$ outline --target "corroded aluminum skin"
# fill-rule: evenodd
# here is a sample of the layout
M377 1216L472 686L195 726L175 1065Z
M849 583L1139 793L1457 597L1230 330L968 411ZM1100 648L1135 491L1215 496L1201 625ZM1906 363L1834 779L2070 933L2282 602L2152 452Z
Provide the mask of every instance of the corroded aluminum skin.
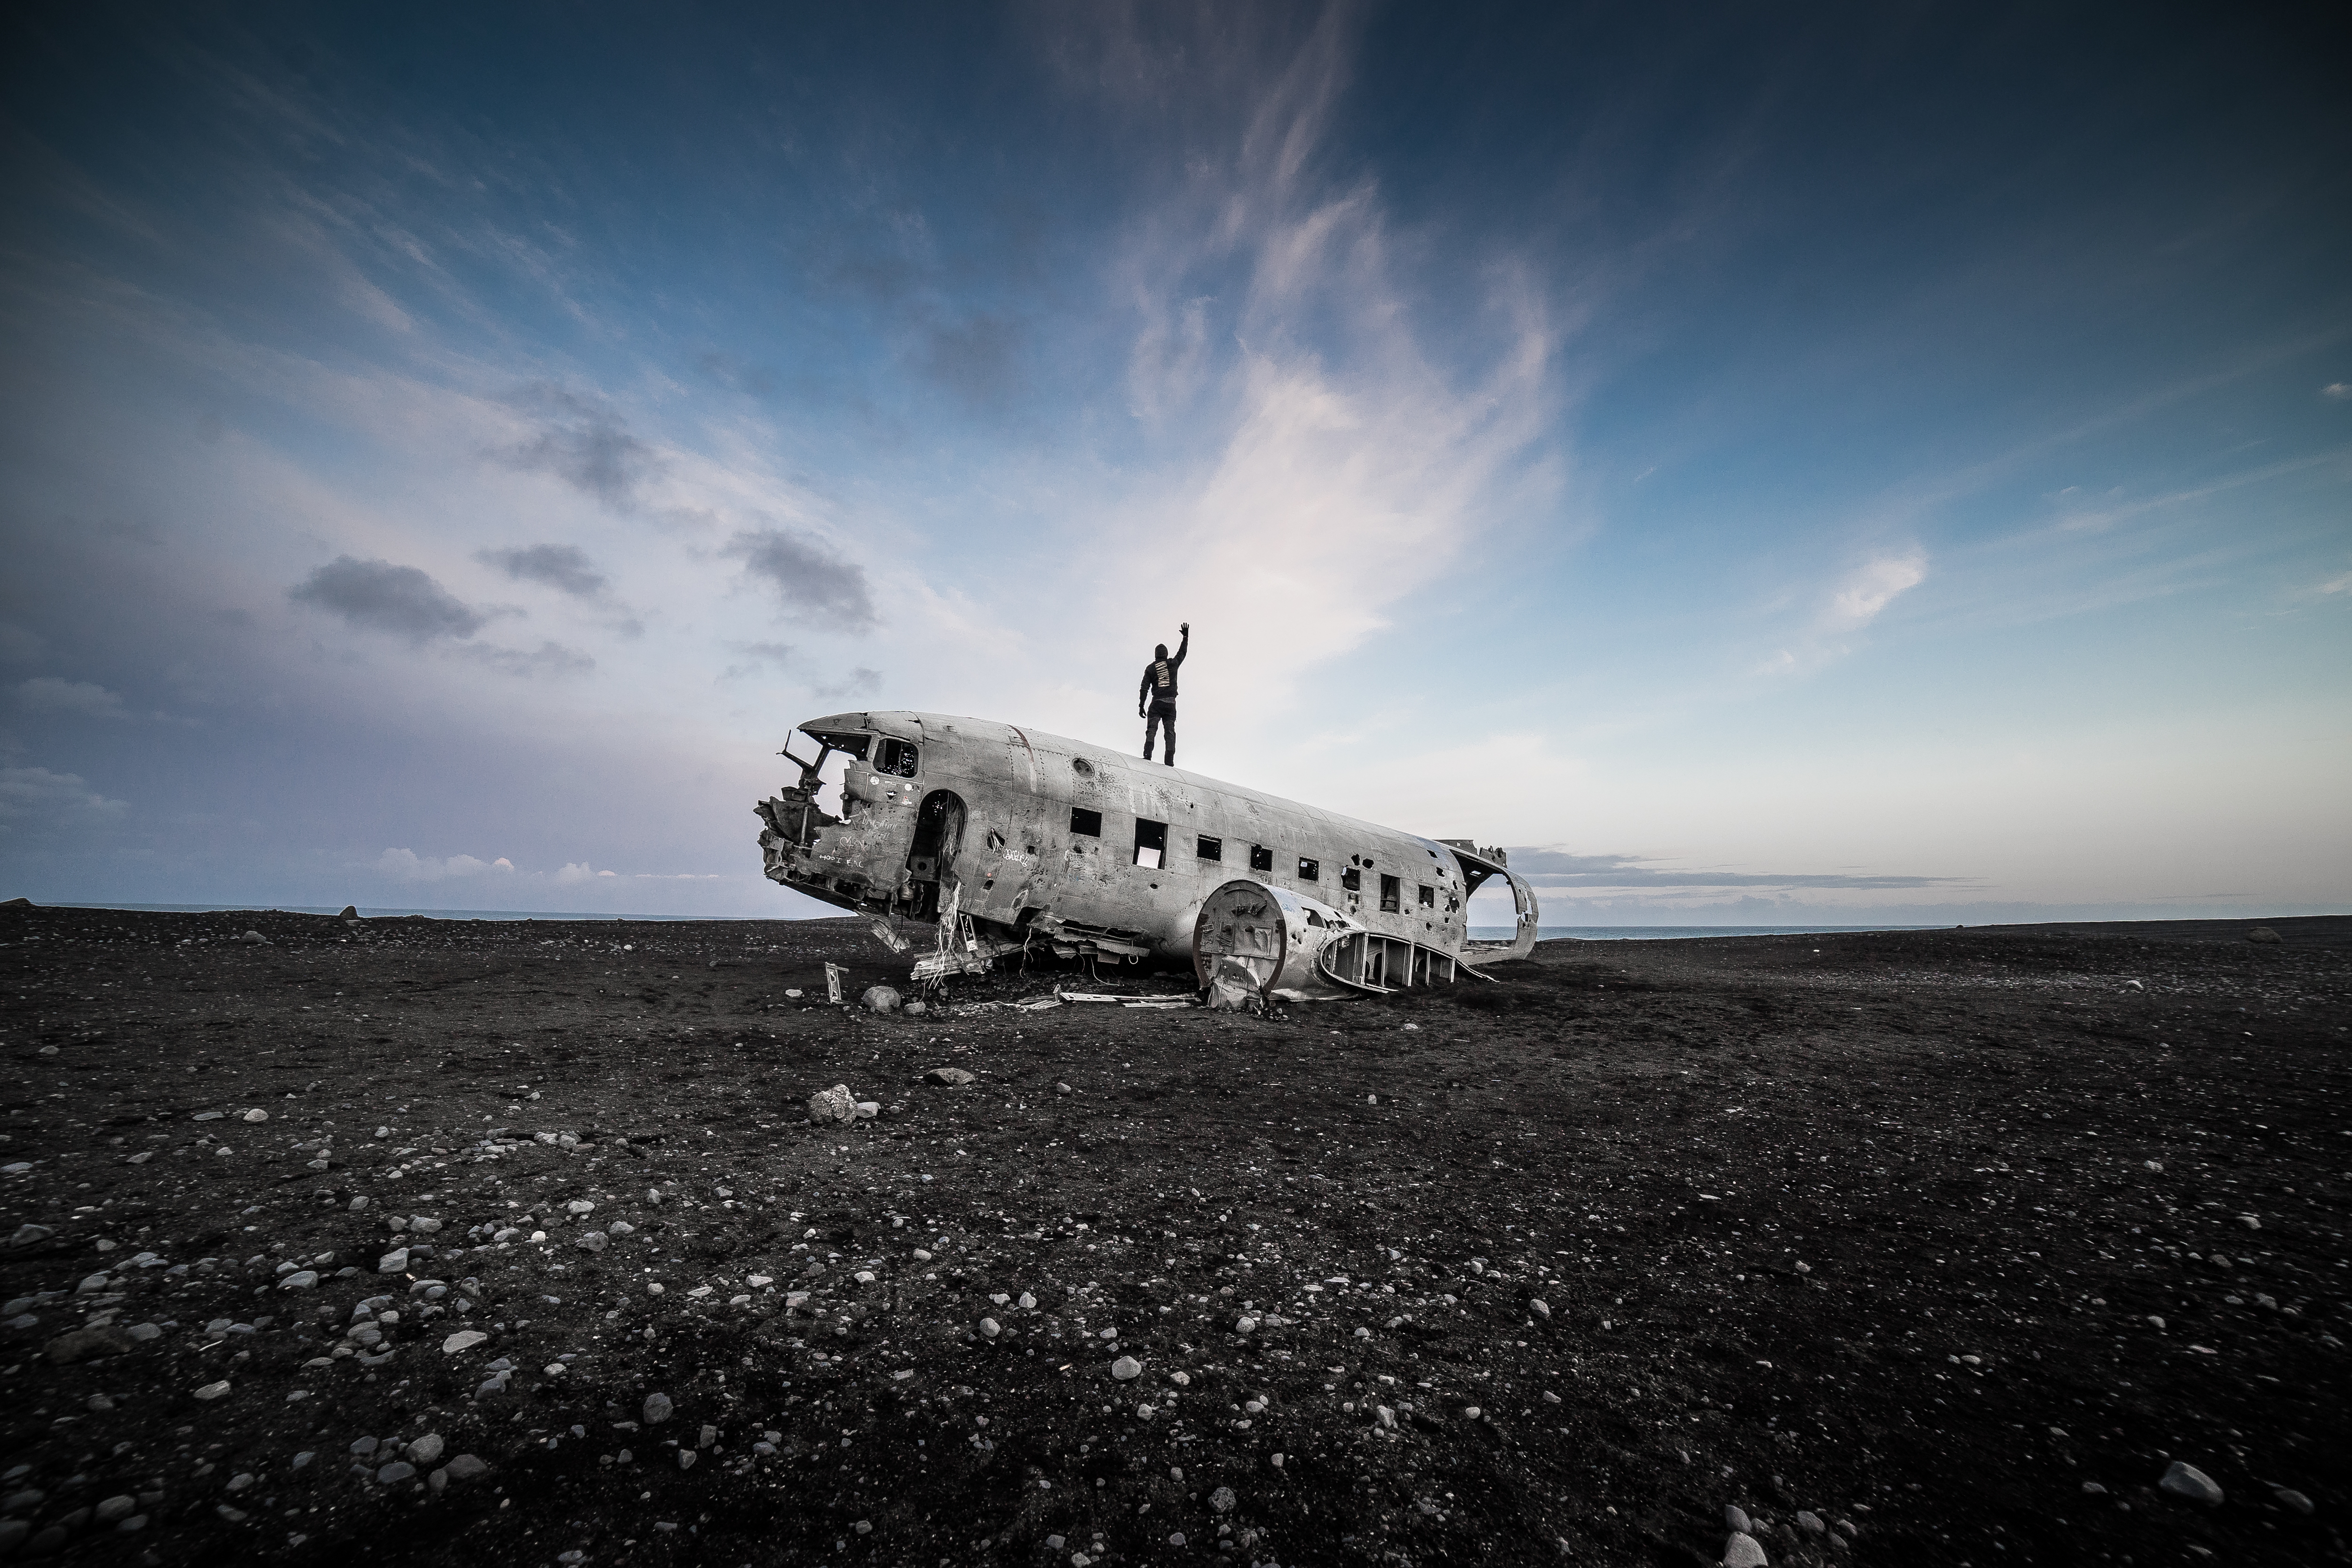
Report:
M806 721L798 728L808 734L866 734L913 742L920 759L915 777L887 776L873 766L874 745L843 781L846 819L818 822L795 788L761 804L764 868L769 879L843 908L907 916L920 909L922 890L910 859L923 802L944 790L962 805L961 834L935 869L940 888L959 890L961 910L982 933L1068 932L1082 944L1098 931L1112 952L1125 943L1163 958L1190 961L1202 901L1219 886L1246 876L1339 910L1354 926L1412 941L1471 962L1524 954L1533 944L1538 910L1532 889L1491 856L1370 823L1085 742L992 721L908 711L850 711ZM1507 948L1481 949L1467 942L1468 890L1483 874L1507 878L1517 903L1518 938ZM1137 864L1138 819L1167 825L1163 866ZM1402 909L1390 913L1379 908L1381 874L1402 879ZM1099 837L1073 832L1073 808L1101 814ZM1203 835L1222 840L1222 858L1202 860L1195 848ZM1274 852L1271 869L1250 868L1254 845ZM1344 889L1342 872L1354 868L1362 887ZM1315 878L1303 876L1302 859L1318 862Z

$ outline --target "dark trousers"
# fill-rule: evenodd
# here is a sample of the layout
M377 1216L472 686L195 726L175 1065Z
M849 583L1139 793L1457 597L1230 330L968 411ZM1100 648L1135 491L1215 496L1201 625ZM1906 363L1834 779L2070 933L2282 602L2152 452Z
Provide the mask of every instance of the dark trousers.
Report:
M1176 745L1176 709L1172 703L1153 702L1149 708L1146 736L1142 756L1147 762L1152 759L1157 731L1164 723L1166 734L1165 764L1173 766Z

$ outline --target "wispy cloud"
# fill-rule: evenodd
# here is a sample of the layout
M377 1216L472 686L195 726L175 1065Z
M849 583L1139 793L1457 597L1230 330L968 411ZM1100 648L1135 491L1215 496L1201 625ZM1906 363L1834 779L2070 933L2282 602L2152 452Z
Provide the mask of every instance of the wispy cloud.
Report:
M71 681L53 677L39 677L24 680L14 689L18 701L26 708L37 711L74 714L85 717L120 720L128 717L119 695L98 684L87 681Z
M823 539L798 530L772 526L737 532L723 552L743 562L746 573L772 593L788 611L853 632L870 631L878 621L865 568L841 555Z
M1758 673L1795 673L1818 668L1852 651L1851 638L1870 626L1898 598L1927 579L1925 552L1914 549L1876 555L1854 567L1817 596L1814 609L1800 634L1759 667Z
M593 600L604 595L609 587L607 577L594 569L586 552L576 546L544 543L526 547L487 549L478 552L475 559L501 570L511 579L539 583L576 598Z
M444 858L420 857L409 848L385 848L373 868L380 874L404 883L424 883L514 875L517 868L505 856L488 862L465 853Z
M116 821L128 811L128 803L93 791L80 775L37 767L0 767L0 827L13 834Z
M334 613L352 626L398 636L418 645L438 638L469 638L488 622L488 615L462 602L423 570L382 560L362 560L346 555L315 570L310 577L289 592L289 600Z
M1620 855L1586 855L1539 847L1509 848L1511 868L1538 888L1605 889L1775 888L1865 890L1973 886L1979 879L1878 873L1832 872L1773 873L1673 868L1654 858Z
M541 678L584 675L597 668L594 658L552 641L543 641L537 649L522 650L483 645L470 645L458 651L458 656L509 676Z
M542 384L528 388L513 400L532 428L522 440L491 450L491 458L518 470L547 472L617 512L633 512L638 506L640 487L664 467L660 453L631 432L620 416L607 405L551 384Z

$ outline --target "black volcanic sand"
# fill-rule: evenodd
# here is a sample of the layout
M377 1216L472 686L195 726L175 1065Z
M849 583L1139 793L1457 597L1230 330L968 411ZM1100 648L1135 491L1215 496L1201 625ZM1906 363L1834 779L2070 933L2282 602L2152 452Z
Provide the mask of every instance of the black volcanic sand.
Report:
M2257 946L2242 925L1983 930L1633 943L1551 942L1485 984L1399 1000L1289 1007L1274 1019L1082 1005L1023 1014L1001 1004L1051 993L1050 973L956 982L944 1016L877 1017L817 1005L826 957L864 984L904 973L855 922L459 922L10 910L0 913L10 1085L1 1182L5 1249L5 1486L16 1554L149 1563L1714 1563L1738 1503L1776 1563L2305 1563L2342 1561L2351 1494L2346 1264L2352 921L2273 921L2287 941ZM804 1098L838 1082L884 1109L855 1128L811 1126ZM2220 1483L2218 1507L2156 1489L2176 1458ZM390 1274L391 1215L442 1220ZM374 1348L345 1337L360 1301L399 1311ZM443 1455L383 1480L394 1447L429 1433ZM921 1082L940 1065L977 1074L963 1089ZM1125 971L1130 993L1184 985Z

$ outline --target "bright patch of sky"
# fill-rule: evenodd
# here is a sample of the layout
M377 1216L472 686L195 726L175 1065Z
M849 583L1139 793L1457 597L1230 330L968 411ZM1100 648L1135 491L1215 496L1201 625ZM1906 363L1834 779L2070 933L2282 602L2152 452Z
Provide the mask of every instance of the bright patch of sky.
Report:
M1003 7L152 12L55 7L10 23L0 441L0 892L56 899L768 914L820 912L761 879L753 816L793 722L854 706L967 713L1140 749L1131 690L1153 644L1193 624L1181 719L1187 767L1418 832L1514 846L1555 924L2028 918L2344 909L2352 899L2345 692L2352 605L2352 116L2320 38L2232 13L2124 28L2050 10L1034 5Z

